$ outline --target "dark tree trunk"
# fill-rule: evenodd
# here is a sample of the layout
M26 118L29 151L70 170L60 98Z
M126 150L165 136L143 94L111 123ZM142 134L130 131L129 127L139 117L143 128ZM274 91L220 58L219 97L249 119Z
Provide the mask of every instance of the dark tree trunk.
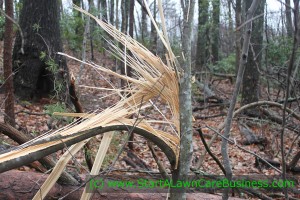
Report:
M83 24L84 24L82 18L82 13L75 9L73 9L73 15L76 21L77 21L75 29L76 36L77 34L76 40L83 35L83 29L84 31ZM72 0L72 3L77 6L80 7L81 7L81 0Z
M236 59L236 63L235 70L236 74L237 74L239 66L240 57L241 51L241 32L240 30L236 30L235 41L235 45ZM236 0L235 15L236 24L236 28L238 28L241 24L242 11L241 0Z
M24 54L20 51L21 47L21 38L19 34L17 36L14 47L13 54L13 68L16 73L14 78L15 94L21 98L29 100L35 98L39 98L44 95L55 94L62 100L66 101L66 90L69 81L68 70L64 57L57 55L56 52L61 52L63 49L60 35L59 16L59 4L58 0L42 0L36 1L28 0L24 0L22 9L20 15L20 26L24 35ZM42 53L46 55L44 58L41 58Z
M90 20L90 28L89 32L90 40L90 46L91 56L91 60L93 61L95 60L94 53L94 49L93 34L95 27L95 22L94 20ZM89 10L92 11L95 9L94 1L92 0L88 0L89 6Z
M118 19L119 13L119 9L118 11L119 4L119 0L116 0L115 13L115 17L116 15L115 20L115 25L116 29L119 29L119 17Z
M152 53L156 54L157 50L157 33L154 25L153 24L152 22L151 24L151 43L152 47L149 49L153 52ZM153 4L153 17L156 22L156 1L154 1Z
M208 54L208 47L207 43L208 31L208 25L207 27L208 19L208 13L209 1L207 0L198 0L198 13L199 11L198 20L198 32L197 49L196 68L196 70L200 72L203 68L203 66L206 62Z
M145 9L141 8L142 13L141 22L141 35L143 43L145 44L145 39L146 39L148 35L147 34L147 13Z
M106 23L108 19L107 14L107 4L106 0L100 0L101 8L102 20L106 21Z
M5 92L6 96L5 105L5 114L4 121L14 127L15 125L14 103L14 94L12 70L12 55L13 33L13 22L9 19L6 16L5 21L4 43L3 59L4 61L4 80L6 80L4 83ZM6 15L12 18L13 18L13 0L5 0L5 11Z
M129 34L133 39L134 25L134 1L136 0L130 0L129 15ZM131 142L129 143L128 144L129 149L133 150L133 142ZM131 68L128 68L127 71L127 75L129 76L133 75L131 73ZM134 140L134 135L132 132L129 140L132 141Z
M220 14L220 0L214 0L212 1L213 9L213 16L212 37L212 58L213 63L217 62L219 59L219 32Z
M290 0L285 0L285 5L286 21L287 35L291 38L293 37L293 33L294 31L292 19L291 13L292 9L291 7Z
M110 5L110 24L114 25L114 0L111 0Z
M129 13L130 11L129 16L129 34L133 39L134 25L134 1L136 0L130 0L130 6Z
M130 1L125 0L121 0L121 13L122 17L121 30L123 33L127 34L128 27L128 23L129 15L128 16L129 10L129 6L128 2Z
M242 88L242 105L245 105L259 100L259 73L258 69L261 68L261 61L262 57L261 55L263 39L263 29L264 17L261 17L253 21L253 27L251 39L252 49L251 47L249 48L248 59L245 70L243 79ZM263 1L260 1L258 6L255 12L254 16L256 16L264 12L265 0L261 0ZM248 9L251 5L252 1L246 1L246 7L247 11ZM254 108L252 112L256 112ZM246 112L250 112L250 109L249 111Z

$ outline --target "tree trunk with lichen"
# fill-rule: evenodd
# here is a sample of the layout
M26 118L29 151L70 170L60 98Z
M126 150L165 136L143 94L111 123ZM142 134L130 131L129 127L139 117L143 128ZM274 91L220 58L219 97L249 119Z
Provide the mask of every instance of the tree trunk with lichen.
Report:
M209 1L207 0L199 0L198 3L198 31L197 50L196 65L196 69L199 73L200 72L204 69L205 62L206 64L208 53L209 55L208 48L208 19L209 13L208 15Z
M262 54L261 53L263 47L263 43L264 17L261 17L253 21L253 29L251 39L251 43L252 47L251 47L249 52L243 79L242 86L242 99L241 103L244 105L255 102L259 100L259 71L258 71L261 67ZM265 0L261 0L255 12L254 16L264 13ZM246 111L246 112L255 114L258 112L257 108L253 108ZM246 9L249 9L251 5L251 1L246 1Z
M28 0L23 0L23 7L20 14L20 26L23 32L24 38L23 38L18 33L13 50L13 69L15 73L14 80L15 94L22 99L28 100L37 99L48 94L56 95L61 100L67 101L66 91L68 84L68 70L65 59L55 53L63 51L61 40L59 21L60 17L58 0L49 1L47 0L34 1ZM21 51L22 43L22 38L24 43L24 52Z
M172 172L172 177L175 184L179 180L186 180L190 168L192 155L193 151L192 144L193 129L192 124L192 116L191 93L191 45L192 25L194 13L195 0L186 0L182 2L182 7L184 19L183 20L182 49L184 57L182 64L181 62L182 70L182 75L180 79L180 89L179 93L180 109L180 152L179 159L178 168ZM171 188L171 200L177 200L186 199L186 195L185 192L179 192L173 191L173 188Z

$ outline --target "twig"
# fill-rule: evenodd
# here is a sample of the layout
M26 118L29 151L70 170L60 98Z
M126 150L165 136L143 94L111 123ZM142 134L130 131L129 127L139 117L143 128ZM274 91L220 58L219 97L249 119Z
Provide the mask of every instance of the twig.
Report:
M147 143L150 150L152 154L152 155L156 162L159 170L162 176L165 180L170 179L170 177L167 172L166 170L159 159L155 151L152 143L148 141Z
M11 21L17 26L20 33L21 39L21 48L20 50L23 55L24 53L24 36L21 28L17 22L12 18L5 13L1 8L0 10L1 14L2 14L8 19Z
M207 151L210 155L215 161L218 165L224 174L225 176L226 174L226 172L223 166L216 156L210 151L210 149L207 144L203 136L203 134L201 128L198 128L197 130L204 146Z
M31 115L36 115L40 116L45 115L49 115L46 113L42 113L32 112L24 110L20 110L20 111L14 113L16 114L23 113Z
M254 102L243 106L238 109L233 113L233 117L234 117L242 112L243 110L256 106L268 105L277 107L283 109L283 105L275 102L269 101L257 101L259 102ZM207 151L204 149L201 154L200 158L196 165L196 168L199 169L203 162ZM292 110L288 108L285 110L298 120L300 120L300 115L297 114ZM217 134L214 134L208 144L208 147L210 147L217 137ZM224 122L217 127L218 132L219 131L221 131L224 127Z
M265 164L267 164L276 171L280 173L281 173L281 171L275 167L263 158L260 156L251 151L248 150L239 145L234 141L228 138L226 138L216 130L210 127L206 126L208 128L213 131L218 135L229 142L233 145L254 156L257 157L265 162L267 163Z

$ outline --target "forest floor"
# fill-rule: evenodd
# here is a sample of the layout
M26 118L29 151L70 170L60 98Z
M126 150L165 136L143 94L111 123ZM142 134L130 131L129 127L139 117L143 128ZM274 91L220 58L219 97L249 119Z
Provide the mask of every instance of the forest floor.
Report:
M236 145L229 145L229 153L232 164L233 175L246 175L257 176L261 179L268 179L268 175L279 175L274 169L264 167L260 168L255 167L255 157L251 154L237 147L238 145L245 149L254 153L262 157L276 161L281 161L280 148L280 136L281 126L273 122L262 119L252 118L241 115L234 119L231 131L231 139L236 140ZM109 91L105 91L100 89L85 87L110 88L107 79L117 86L118 82L116 78L98 72L94 69L85 65L80 73L80 63L67 58L70 72L74 74L76 78L81 74L77 92L79 96L85 112L93 111L97 109L101 110L113 105L118 101L118 97L113 96L106 98L102 97L109 95ZM70 120L66 119L51 119L51 115L45 114L47 106L56 102L48 98L44 98L35 102L19 101L17 98L15 106L16 121L20 130L25 133L35 136L45 132L54 127L58 128L64 126ZM127 150L123 152L113 168L129 175L132 171L141 171L158 172L158 167L149 150L146 140L139 136L135 136L133 151ZM228 107L224 106L209 107L212 103L198 101L201 97L201 93L196 85L192 87L194 92L193 99L193 107L203 107L205 108L193 113L195 119L194 123L194 127L201 127L207 142L214 133L210 128L217 128L220 124L224 122ZM218 97L222 98L225 102L229 102L232 94L234 85L227 79L222 79L217 81L212 78L209 82L211 88ZM238 121L247 121L251 126L251 130L258 136L267 138L267 143L263 145L256 145L254 144L246 146L240 143L246 139L241 133L238 125ZM104 162L104 168L109 166L120 148L126 136L125 134L115 134L106 159ZM290 161L293 156L298 150L296 134L287 130L285 136L285 150L290 151L290 155L287 160ZM198 169L209 174L222 175L222 172L214 160L206 154L203 165ZM192 165L195 167L204 148L197 131L194 131L193 148L193 158ZM97 53L93 62L110 68L116 65L110 56L104 53ZM82 174L88 174L83 152L75 156L79 161L79 165L70 160L69 167L74 167ZM221 151L221 136L211 145L211 150L220 161L222 160ZM143 161L146 166L140 165L133 165L127 161L133 158L131 152L139 159ZM5 136L0 135L0 142L11 145L17 144ZM157 147L156 150L160 159L168 169L169 163ZM1 112L4 113L4 104L5 96L1 92L0 97ZM92 143L95 152L102 137L98 136ZM266 88L261 87L261 99L267 99L266 94ZM219 114L223 112L223 116L204 119L197 119L205 116L211 116ZM32 171L29 167L22 167L21 170ZM276 93L275 90L271 96L275 97ZM61 151L57 153L58 158L61 153ZM64 112L72 112L69 109ZM300 180L299 175L295 177Z

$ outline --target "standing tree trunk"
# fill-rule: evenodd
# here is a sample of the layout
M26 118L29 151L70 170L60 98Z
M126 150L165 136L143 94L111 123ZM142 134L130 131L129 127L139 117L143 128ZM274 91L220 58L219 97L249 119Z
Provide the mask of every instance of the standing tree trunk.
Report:
M129 34L133 39L134 25L134 1L136 0L130 0L129 15ZM129 149L133 150L133 143L134 137L134 133L131 133L129 140L131 141L128 145ZM131 68L129 68L131 67L127 68L127 74L130 78L132 75Z
M213 14L212 18L213 22L212 31L212 58L212 62L215 63L219 60L219 32L220 14L220 0L212 0L213 10Z
M209 1L207 0L198 0L198 14L199 12L198 21L198 32L197 49L196 68L198 72L202 71L203 67L205 64L207 60L208 52L207 38L208 36L208 13Z
M119 8L118 10L119 4L119 0L116 0L115 15L116 16L115 19L115 25L116 29L119 29Z
M233 117L234 111L237 101L238 96L242 82L245 69L247 60L248 60L248 54L252 29L252 19L256 10L258 3L259 5L259 0L253 0L251 6L248 10L247 13L247 17L245 21L248 21L245 26L245 31L241 58L239 62L239 67L236 81L235 86L227 115L226 119L224 123L225 125L224 130L221 147L221 152L223 160L224 167L226 172L226 178L229 181L233 180L232 179L232 172L231 163L228 152L228 143L227 139L230 137L230 133ZM229 188L224 188L223 193L222 199L228 199L229 193Z
M6 98L5 103L5 112L4 121L14 127L15 125L14 103L14 91L13 84L12 63L12 55L13 33L13 22L10 20L13 19L13 0L5 0L5 12L8 17L5 18L5 22L4 43L4 47L5 47L3 52L4 68L4 80L7 80L4 82L5 94ZM11 19L7 18L10 17Z
M237 74L239 66L240 57L241 53L241 33L240 29L238 30L236 30L235 41L235 46L236 60L235 58L236 63L235 70L236 74ZM235 14L236 28L236 29L241 25L242 11L241 0L236 0Z
M261 68L262 52L263 44L264 17L261 17L253 21L253 29L252 33L251 40L252 47L249 52L243 79L242 86L242 106L259 100L259 71L257 71ZM256 16L264 12L265 0L261 0L256 10L254 15ZM251 5L251 1L246 1L246 9L249 9ZM255 114L258 112L255 108L251 110L246 111Z
M78 11L75 9L73 9L73 15L75 19L76 23L75 32L77 37L75 38L76 40L81 37L82 37L83 33L83 31L84 27L83 29L84 24L82 16L82 13ZM80 7L81 7L81 0L72 0L72 3L77 6Z
M286 23L287 33L288 37L292 38L293 37L293 33L294 31L292 19L291 12L292 8L291 7L290 0L285 0L285 9L286 19Z
M150 49L152 52L152 53L156 54L157 50L157 34L156 29L153 23L151 23L151 45L152 45ZM153 17L156 22L156 1L154 1L153 4Z
M14 79L15 94L21 98L29 100L42 97L44 95L54 94L65 102L68 95L66 93L69 81L68 70L65 59L61 56L57 55L56 52L62 51L62 45L60 33L59 18L59 4L58 0L41 0L37 1L27 0L23 0L23 7L20 14L20 26L23 32L25 41L24 46L24 54L20 51L22 39L18 33L15 43L13 53L13 68L16 73Z
M227 1L228 9L229 27L228 34L228 38L229 42L228 47L228 52L226 52L227 56L233 52L233 43L234 45L233 38L234 40L233 35L234 32L233 27L232 11L231 8L231 0L229 0Z
M181 65L183 73L180 82L180 89L179 93L180 109L180 153L178 167L173 173L173 181L176 185L177 180L186 180L190 168L192 155L193 151L192 144L193 129L192 124L192 116L191 93L191 47L192 25L194 13L195 0L182 0L183 18L182 47L184 59ZM173 192L171 187L171 200L179 200L186 199L186 195L185 192Z
M142 12L141 23L141 34L142 42L145 44L146 41L145 41L148 35L147 34L147 12L142 6L141 8Z
M129 34L133 39L134 25L134 1L136 0L130 0L129 15Z
M129 10L128 1L126 0L121 0L121 12L122 16L121 31L126 34L127 34L128 26L128 22L129 14L128 16Z
M107 4L106 0L100 0L101 6L101 10L102 20L106 21L107 22L108 21L107 10Z
M110 15L109 13L110 17L110 24L114 25L114 0L111 0L110 3Z

